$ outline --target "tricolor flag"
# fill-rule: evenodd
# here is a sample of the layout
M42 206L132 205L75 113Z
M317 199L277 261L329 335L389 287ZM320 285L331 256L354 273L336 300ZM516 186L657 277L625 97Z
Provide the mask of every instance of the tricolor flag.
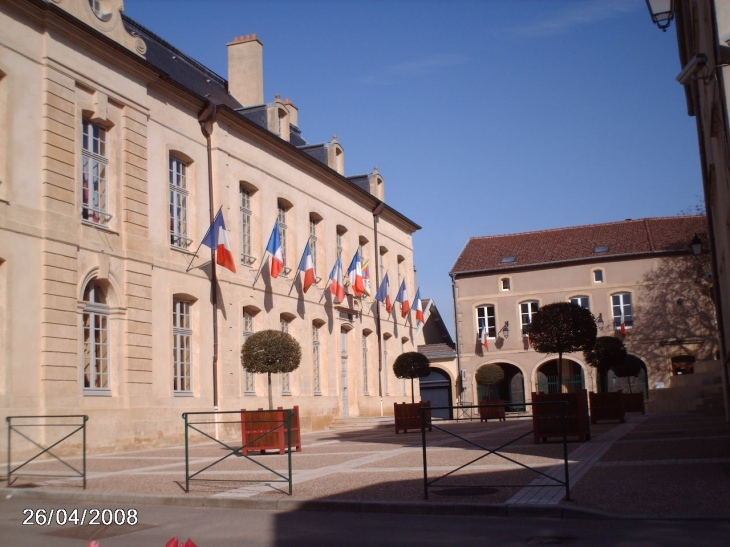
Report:
M342 261L339 255L330 275L330 291L336 298L339 303L343 302L345 298L345 292Z
M219 209L206 235L201 243L216 251L216 263L226 268L235 273L236 268L223 217L222 210Z
M416 293L413 304L413 309L416 313L416 318L417 322L424 323L424 315L422 303L420 295L420 287Z
M488 329L486 325L481 328L480 335L480 341L483 347L487 350L489 349L488 340Z
M369 261L365 261L362 267L363 279L365 290L365 294L370 297L372 294L369 269Z
M392 305L389 292L389 283L388 274L386 273L377 292L375 297L376 301L380 302L385 304L387 313L389 314L392 313Z
M620 325L620 331L623 336L625 336L627 335L627 331L624 320L622 321Z
M410 305L409 301L405 281L404 279L399 290L395 301L401 303L401 308L402 318L406 317L410 310Z
M360 254L358 250L355 254L348 268L348 276L355 296L359 297L365 294L365 289Z
M277 219L265 251L271 253L272 259L270 269L272 279L273 278L277 278L284 268L284 260L281 242L279 223Z
M311 286L316 283L316 279L313 262L309 240L305 247L305 248L298 270L305 273L303 285L303 291L306 293Z

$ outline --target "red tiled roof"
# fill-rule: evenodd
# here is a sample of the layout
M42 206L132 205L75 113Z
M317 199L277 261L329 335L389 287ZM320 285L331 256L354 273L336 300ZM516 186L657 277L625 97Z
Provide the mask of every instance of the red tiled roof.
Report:
M689 250L689 244L696 233L708 233L705 215L694 215L641 219L505 235L478 237L471 238L454 265L451 272L456 274L477 271L511 269L558 262L608 259L612 257ZM594 252L597 246L608 246L609 251L600 253ZM505 257L516 257L514 262L506 263L501 262Z
M444 343L438 343L436 344L418 345L418 351L427 357L432 358L456 356L455 346Z

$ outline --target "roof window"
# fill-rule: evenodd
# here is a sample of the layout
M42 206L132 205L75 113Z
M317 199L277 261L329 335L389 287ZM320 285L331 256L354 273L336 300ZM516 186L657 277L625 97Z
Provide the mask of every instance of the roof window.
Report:
M508 257L504 257L501 261L501 263L511 263L516 261L516 256L506 256Z
M596 246L594 250L594 253L604 253L609 251L610 247L607 245L598 245L600 246Z

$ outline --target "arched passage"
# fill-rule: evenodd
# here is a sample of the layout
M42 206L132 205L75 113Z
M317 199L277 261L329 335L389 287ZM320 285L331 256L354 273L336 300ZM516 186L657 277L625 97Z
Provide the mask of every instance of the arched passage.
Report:
M432 407L448 407L452 406L452 392L451 379L447 373L435 367L431 367L431 371L429 375L420 379L419 383L420 387L421 401L430 401ZM446 409L432 411L432 416L445 419L453 419L450 410Z
M524 382L524 376L521 370L510 363L495 363L501 367L504 372L504 379L498 384L490 386L486 386L478 385L478 400L500 400L509 402L516 403L507 409L511 411L520 411L524 410L525 395Z
M563 384L562 389L559 389L558 382L558 359L548 360L537 368L536 381L537 392L548 393L575 392L585 388L585 376L582 367L576 362L569 359L563 358Z
M607 374L607 387L609 392L613 392L621 390L625 393L636 393L643 392L645 400L648 400L649 391L647 369L645 363L641 359L641 370L636 376L626 377L617 377L613 370L609 370Z

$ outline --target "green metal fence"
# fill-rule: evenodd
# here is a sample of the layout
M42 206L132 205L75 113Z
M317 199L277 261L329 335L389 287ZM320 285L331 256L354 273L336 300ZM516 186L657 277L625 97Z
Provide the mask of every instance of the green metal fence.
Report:
M185 491L190 492L190 482L205 471L233 456L242 457L280 478L269 480L265 482L283 482L288 484L289 495L292 495L292 426L295 410L289 409L284 410L280 409L276 411L254 411L196 412L182 414L185 424L185 474L186 480ZM225 448L229 452L224 456L220 458L191 474L190 469L190 432L196 432ZM283 436L283 442L282 447L286 449L288 471L285 475L247 454L251 450L264 450L271 436ZM242 428L244 421L250 427L252 423L257 433L253 436L241 434L248 442L242 440L241 446L231 446L231 442L223 442L202 429L203 426L215 426L235 424ZM251 482L260 483L262 480L228 479L206 479L201 480L228 482ZM225 416L238 416L236 420L225 419ZM218 417L224 417L219 422Z
M7 457L7 478L8 486L13 485L13 476L29 476L29 473L19 473L19 471L38 458L47 454L71 470L73 474L67 475L41 474L45 477L68 478L81 477L84 489L86 489L86 423L88 419L88 415L39 415L37 416L10 416L6 417L8 428ZM52 450L80 431L82 438L82 466L80 470L52 452ZM45 446L29 436L28 428L54 428L56 427L75 428L70 432L49 446ZM40 451L16 467L12 469L12 442L15 435L24 439L40 450ZM62 419L65 423L47 423ZM33 476L37 476L41 473L34 473Z

